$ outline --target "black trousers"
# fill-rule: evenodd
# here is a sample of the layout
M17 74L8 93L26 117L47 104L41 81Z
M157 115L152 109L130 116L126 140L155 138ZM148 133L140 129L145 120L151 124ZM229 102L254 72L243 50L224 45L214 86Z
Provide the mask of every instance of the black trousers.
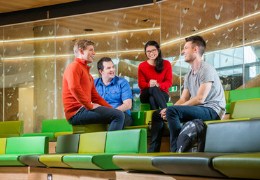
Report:
M149 103L150 105L150 109L153 110L159 109L163 109L167 107L167 103L169 99L169 95L165 92L161 90L160 89L159 87L155 86L156 87L151 87L143 90L140 96L140 99L141 103Z

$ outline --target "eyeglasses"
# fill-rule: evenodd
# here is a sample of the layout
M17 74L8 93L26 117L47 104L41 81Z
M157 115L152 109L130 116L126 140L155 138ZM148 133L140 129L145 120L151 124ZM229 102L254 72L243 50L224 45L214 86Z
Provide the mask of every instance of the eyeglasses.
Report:
M154 49L146 51L147 54L153 53L157 52L157 49Z

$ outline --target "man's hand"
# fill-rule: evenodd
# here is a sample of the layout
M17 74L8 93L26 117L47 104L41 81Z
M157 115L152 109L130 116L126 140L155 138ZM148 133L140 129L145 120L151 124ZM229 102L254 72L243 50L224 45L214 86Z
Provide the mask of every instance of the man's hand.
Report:
M165 119L166 121L166 109L168 108L165 108L161 110L160 113L160 114L164 121Z

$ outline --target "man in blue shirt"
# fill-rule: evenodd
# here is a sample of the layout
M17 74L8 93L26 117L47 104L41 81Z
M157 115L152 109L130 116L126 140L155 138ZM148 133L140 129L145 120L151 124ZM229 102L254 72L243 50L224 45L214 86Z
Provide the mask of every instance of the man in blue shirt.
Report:
M122 111L125 115L125 126L129 126L132 125L132 121L130 109L132 108L132 92L129 84L128 81L123 78L119 77L115 75L115 69L113 61L108 57L104 57L99 60L97 64L97 68L101 76L100 78L95 79L95 85L96 89L100 96L106 100L112 107Z

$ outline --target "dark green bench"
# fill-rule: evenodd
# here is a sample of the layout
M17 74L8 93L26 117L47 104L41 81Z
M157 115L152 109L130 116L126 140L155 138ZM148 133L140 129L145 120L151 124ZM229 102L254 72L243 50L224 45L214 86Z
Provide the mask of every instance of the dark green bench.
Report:
M23 121L3 121L5 122L0 122L0 138L3 137L15 137L20 136L23 132Z
M202 176L219 177L223 177L229 165L225 164L229 159L230 154L236 154L236 156L242 156L238 153L260 152L260 140L259 142L260 132L259 130L260 126L260 119L256 120L224 122L220 123L214 123L208 124L207 134L206 136L205 153L184 153L166 156L154 157L152 161L153 166L157 168L166 174L170 174L192 176ZM245 164L244 166L254 165L256 163L253 161L247 161L245 157L244 161L242 160L239 162ZM217 157L222 157L222 161L218 160L218 162L216 161ZM260 171L254 173L260 178ZM246 176L242 177L236 176L242 178L251 178ZM214 166L218 164L218 169ZM259 161L259 159L255 159L255 161ZM223 159L226 157L225 162ZM215 160L215 165L213 163Z

